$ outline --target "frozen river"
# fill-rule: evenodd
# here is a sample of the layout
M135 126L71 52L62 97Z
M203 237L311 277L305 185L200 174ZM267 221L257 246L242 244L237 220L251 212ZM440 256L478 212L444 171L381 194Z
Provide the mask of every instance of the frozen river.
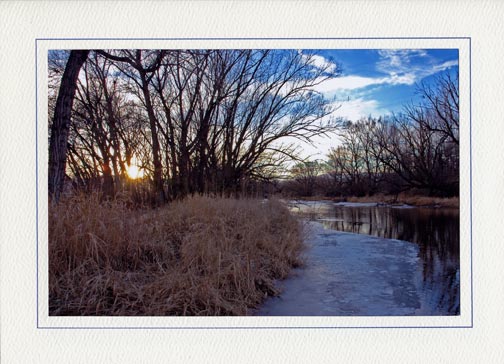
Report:
M325 202L291 203L292 211L298 211L307 221L308 234L304 268L295 269L290 279L278 283L282 290L281 296L268 299L260 309L258 315L302 316L417 315L455 315L459 313L458 212L435 209L424 209L384 206L373 204L353 204L341 205Z

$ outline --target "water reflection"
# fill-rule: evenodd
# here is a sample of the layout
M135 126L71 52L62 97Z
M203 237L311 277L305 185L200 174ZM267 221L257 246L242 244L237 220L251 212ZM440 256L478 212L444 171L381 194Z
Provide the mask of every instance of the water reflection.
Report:
M342 231L408 241L418 244L419 248L419 269L421 273L421 285L426 305L425 310L426 314L453 315L458 315L460 311L459 254L459 213L458 209L428 208L401 208L386 206L341 206L333 203L319 202L302 203L297 202L292 204L292 210L310 219L319 221L327 228Z

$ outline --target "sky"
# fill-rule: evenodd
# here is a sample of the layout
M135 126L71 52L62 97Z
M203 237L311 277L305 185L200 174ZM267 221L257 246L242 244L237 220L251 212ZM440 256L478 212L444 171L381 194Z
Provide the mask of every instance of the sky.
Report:
M315 66L329 66L330 70L338 72L339 76L331 79L319 85L316 89L329 99L336 109L332 115L354 121L370 116L377 117L400 113L405 105L418 103L420 98L416 91L417 85L421 83L431 84L443 72L458 73L458 49L324 49L322 50L299 50L304 54L314 54L313 60ZM293 138L282 139L282 143L292 143L299 146L300 157L312 159L325 159L330 149L340 144L336 134L329 137L317 137L312 140L314 145L303 143Z
M367 116L376 117L400 113L406 103L418 103L420 98L415 92L418 84L423 83L430 84L443 72L458 72L458 49L347 49L343 50L303 50L302 53L315 53L314 62L320 65L328 65L340 73L339 77L329 80L316 89L331 100L338 109L332 115L354 121ZM336 136L329 138L318 138L314 140L316 147L301 144L302 156L323 159L331 147L338 144Z

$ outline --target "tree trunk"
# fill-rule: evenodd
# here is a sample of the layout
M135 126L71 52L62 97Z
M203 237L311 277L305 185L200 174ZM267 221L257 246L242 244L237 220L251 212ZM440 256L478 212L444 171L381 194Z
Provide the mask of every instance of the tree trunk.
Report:
M166 200L163 183L162 168L160 153L160 146L157 129L157 122L152 103L148 87L148 82L144 71L139 70L141 78L142 90L148 115L150 125L152 141L152 147L154 170L154 182L155 204L159 205L163 204Z
M64 184L67 153L67 144L70 125L73 102L77 85L77 79L81 68L88 56L89 50L71 50L62 78L54 113L53 122L51 129L51 135L49 153L49 179L48 183L49 189L49 194L55 201L59 200Z
M103 186L102 184L103 193L105 198L113 198L114 196L114 181L112 175L112 171L110 167L110 161L108 157L106 157L105 159L104 157L103 168Z

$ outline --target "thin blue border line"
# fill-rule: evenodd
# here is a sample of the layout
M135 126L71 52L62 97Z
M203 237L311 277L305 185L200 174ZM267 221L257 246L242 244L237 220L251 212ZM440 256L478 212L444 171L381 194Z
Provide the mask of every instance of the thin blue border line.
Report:
M471 327L473 327L474 314L473 293L473 236L472 213L472 57L471 38L469 38L469 117L469 127L470 135L469 140L470 150L469 148L470 157L469 161L470 165L470 252L471 260L470 264L471 270Z
M159 329L170 330L212 330L279 329L410 329L414 328L425 329L442 329L473 328L474 317L473 296L473 269L472 232L472 68L471 37L365 37L345 38L337 37L315 38L300 38L294 37L292 38L35 38L35 93L36 109L35 111L36 121L36 193L36 281L37 285L36 290L37 295L36 300L37 303L36 314L37 329L102 329L137 330L142 329L155 330ZM471 293L471 325L453 326L337 326L250 326L228 327L208 327L204 326L198 327L105 327L96 326L90 327L51 327L39 326L39 279L38 274L39 256L38 201L38 53L37 51L38 41L57 40L365 40L367 39L371 40L410 39L436 39L440 40L449 39L464 39L469 41L469 108L470 112L469 125L470 136L469 141L470 148L469 152L470 156L470 243Z
M97 37L99 38L36 38L36 40L102 40L126 40L124 41L133 40L252 40L250 41L257 40L367 40L365 39L374 40L408 39L418 40L423 39L470 39L470 37L321 37L288 37L270 38L258 37L246 38L238 37L234 38L218 37L203 38L201 37L179 37L157 38L103 38Z
M239 330L272 329L276 330L277 329L409 329L413 328L424 329L444 329L449 328L453 329L464 328L472 328L472 326L386 326L382 327L372 326L293 326L295 327L287 326L277 326L273 327L267 326L247 326L225 327L206 327L204 326L198 327L130 327L126 326L122 327L72 327L65 326L61 327L38 327L38 329L59 329L72 330L76 329L80 330L95 329L120 330L131 330L129 329L140 330L142 329L147 330L202 330L206 329L213 330Z
M36 190L36 238L37 242L36 247L36 285L37 283L36 292L36 317L37 327L39 327L39 274L38 276L39 268L39 239L38 214L39 210L38 203L39 199L38 194L38 61L38 44L36 40L35 45L35 92L36 114L35 141L36 153L35 152L36 159Z

